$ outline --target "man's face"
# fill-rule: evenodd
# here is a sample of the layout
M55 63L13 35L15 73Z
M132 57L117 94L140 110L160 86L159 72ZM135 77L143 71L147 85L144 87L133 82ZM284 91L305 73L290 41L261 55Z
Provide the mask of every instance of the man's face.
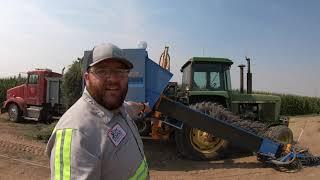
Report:
M90 94L94 99L96 101L107 109L112 110L119 108L123 103L127 93L128 87L128 71L123 63L115 60L107 60L99 63L90 68L88 73L85 74L86 85L88 90Z

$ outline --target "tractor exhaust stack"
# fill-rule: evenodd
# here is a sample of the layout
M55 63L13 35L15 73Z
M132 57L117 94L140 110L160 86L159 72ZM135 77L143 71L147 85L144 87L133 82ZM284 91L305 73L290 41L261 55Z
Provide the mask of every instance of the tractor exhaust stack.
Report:
M244 91L244 81L243 70L245 66L246 65L240 64L242 65L237 66L240 67L240 93L242 93L243 95Z
M250 58L246 57L246 60L248 65L247 80L247 94L252 94L252 75L250 65Z

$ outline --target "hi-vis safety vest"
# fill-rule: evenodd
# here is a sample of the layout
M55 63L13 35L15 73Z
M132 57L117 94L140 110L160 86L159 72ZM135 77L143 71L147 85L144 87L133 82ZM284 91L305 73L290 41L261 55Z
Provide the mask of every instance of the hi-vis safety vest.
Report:
M51 136L47 145L46 151L50 159L51 179L58 180L67 180L71 179L78 180L87 179L91 180L100 179L149 179L149 175L148 166L144 154L142 142L136 126L133 121L126 112L125 104L121 107L119 112L111 112L102 107L94 101L86 90L82 96L62 117L57 124Z

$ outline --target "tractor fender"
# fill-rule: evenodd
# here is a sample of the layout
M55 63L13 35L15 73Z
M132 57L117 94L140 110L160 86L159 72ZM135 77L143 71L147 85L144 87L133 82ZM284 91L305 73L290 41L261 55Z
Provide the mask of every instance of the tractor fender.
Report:
M24 99L20 97L15 97L11 98L5 101L3 107L7 110L10 104L13 103L17 104L20 109L25 117L26 113L27 115L27 104L26 104Z

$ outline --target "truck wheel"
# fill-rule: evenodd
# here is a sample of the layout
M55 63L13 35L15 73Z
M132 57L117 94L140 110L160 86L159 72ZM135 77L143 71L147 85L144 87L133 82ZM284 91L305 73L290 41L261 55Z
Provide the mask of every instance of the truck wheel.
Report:
M186 123L181 130L176 130L175 134L175 138L178 150L181 154L183 156L190 159L197 160L207 160L218 159L222 157L224 152L227 147L228 143L227 141L220 138L214 136L214 135L198 129L190 127ZM215 110L219 109L216 104L212 103L203 102L191 105L191 109L192 108L205 113L213 117L216 117Z
M51 124L52 118L52 116L50 112L49 111L50 107L46 106L44 106L42 110L40 112L39 121L41 121L46 124Z
M15 103L11 103L13 104L10 104L8 108L9 120L13 122L18 122L20 119L21 113L19 108Z
M286 144L292 144L293 142L293 134L291 130L291 129L284 125L280 125L276 126L273 126L268 129L266 133L266 136L272 139L280 142Z

